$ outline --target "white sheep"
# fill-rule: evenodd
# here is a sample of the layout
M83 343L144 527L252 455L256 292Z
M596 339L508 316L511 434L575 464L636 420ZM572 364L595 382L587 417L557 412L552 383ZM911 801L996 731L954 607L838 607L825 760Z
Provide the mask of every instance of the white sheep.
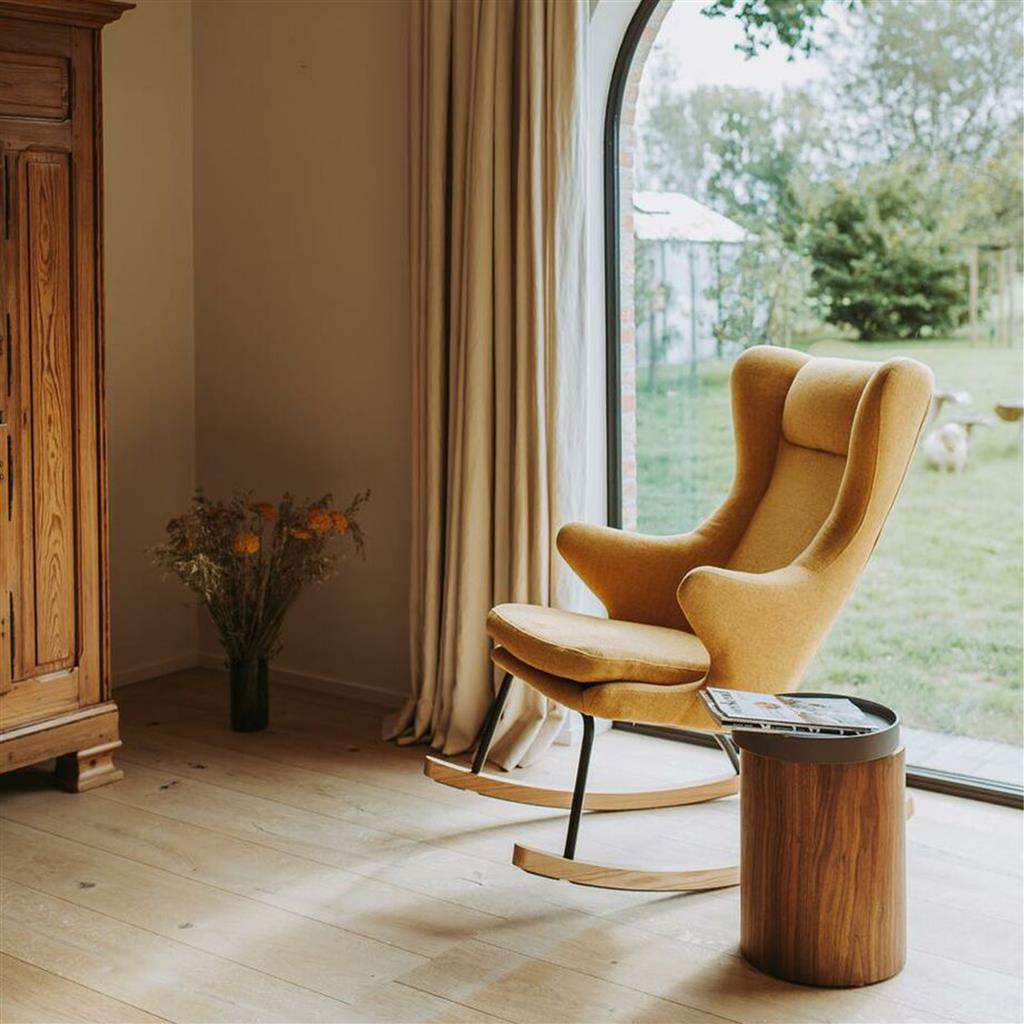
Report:
M990 418L973 414L967 414L954 421L946 424L927 435L923 443L925 465L933 469L957 472L965 468L969 455L973 429L977 426L987 426L991 424Z
M959 423L948 423L931 433L924 439L923 448L925 463L929 468L950 472L959 471L965 467L969 454L970 441L967 429Z

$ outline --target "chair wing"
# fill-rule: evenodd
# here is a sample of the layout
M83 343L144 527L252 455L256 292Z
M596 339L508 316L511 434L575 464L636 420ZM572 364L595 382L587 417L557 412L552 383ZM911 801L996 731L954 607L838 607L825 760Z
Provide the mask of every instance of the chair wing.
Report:
M650 536L580 523L571 523L561 528L556 539L559 552L606 608L609 617L627 621L681 628L685 625L682 613L674 597L679 582L692 567L716 561L715 534L698 531L680 536Z
M677 600L693 630L706 646L712 661L706 683L777 692L796 685L864 568L905 477L930 403L933 382L930 370L910 359L894 359L872 369L856 403L843 475L832 509L809 544L788 564L763 573L709 566L692 568L678 588ZM812 405L797 379L784 416L782 444L841 444L841 431L831 431L836 420L804 421ZM806 382L812 399L826 400L822 387L828 374L841 374L843 367L818 364ZM864 372L864 364L848 364L851 373Z

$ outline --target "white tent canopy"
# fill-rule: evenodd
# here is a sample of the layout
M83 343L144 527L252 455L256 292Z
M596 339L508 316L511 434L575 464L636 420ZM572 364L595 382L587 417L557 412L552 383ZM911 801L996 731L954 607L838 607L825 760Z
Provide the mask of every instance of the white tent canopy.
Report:
M637 238L651 241L672 240L706 243L743 243L747 238L747 232L738 224L685 194L672 192L640 191L634 193L634 230Z

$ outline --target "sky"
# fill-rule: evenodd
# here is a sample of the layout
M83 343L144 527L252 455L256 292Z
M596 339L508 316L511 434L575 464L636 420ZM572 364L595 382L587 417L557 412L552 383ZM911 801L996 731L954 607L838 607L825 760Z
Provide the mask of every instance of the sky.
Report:
M709 0L677 0L670 9L658 33L651 58L646 65L640 92L642 97L657 55L666 51L673 55L678 91L686 92L698 85L729 85L754 88L764 91L777 92L788 86L802 85L825 74L825 67L819 59L797 55L793 62L787 61L785 48L774 46L749 59L735 49L735 44L743 39L742 29L733 17L707 18L700 12Z

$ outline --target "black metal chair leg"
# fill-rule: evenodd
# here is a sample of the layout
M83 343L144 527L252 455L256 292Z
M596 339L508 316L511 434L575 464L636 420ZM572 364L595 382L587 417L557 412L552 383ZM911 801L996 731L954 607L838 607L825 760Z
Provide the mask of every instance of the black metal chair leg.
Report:
M740 765L738 749L734 741L731 736L723 734L714 734L714 738L720 747L727 755L736 773L740 775Z
M479 774L486 762L487 756L494 732L499 721L510 690L513 679L512 673L506 673L500 687L497 695L485 719L471 769L474 774Z
M580 821L584 803L587 778L594 733L594 724L592 716L582 715L584 731L581 746L564 853L565 859L574 859Z

